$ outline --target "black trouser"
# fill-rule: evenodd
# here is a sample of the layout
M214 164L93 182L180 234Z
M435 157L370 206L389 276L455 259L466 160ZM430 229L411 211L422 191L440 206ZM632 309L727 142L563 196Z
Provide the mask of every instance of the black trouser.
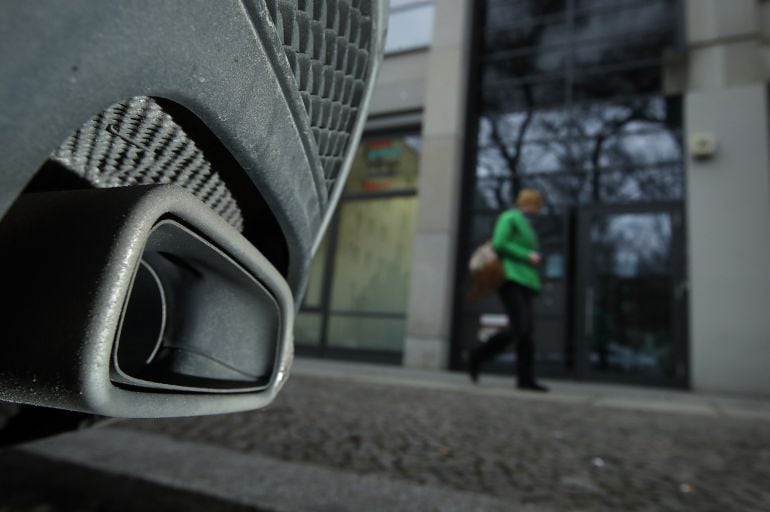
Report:
M479 364L493 358L504 350L510 343L515 342L517 351L517 377L519 386L526 386L535 384L534 370L533 311L532 307L533 293L531 289L512 281L507 281L498 289L498 294L505 308L509 322L509 328L499 331L484 343L480 345L472 352L471 356Z

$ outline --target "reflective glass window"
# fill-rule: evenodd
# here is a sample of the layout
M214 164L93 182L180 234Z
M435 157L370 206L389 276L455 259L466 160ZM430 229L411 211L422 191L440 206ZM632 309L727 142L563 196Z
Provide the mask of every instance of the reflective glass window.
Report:
M302 311L296 316L294 326L294 333L295 341L298 345L311 346L316 346L320 345L321 339L322 319L321 314Z
M388 30L385 46L385 54L424 48L431 45L433 34L433 23L435 12L435 6L433 0L391 0L390 7Z
M418 133L401 133L396 134L364 136L360 144L336 216L312 263L309 281L302 311L298 317L295 335L298 345L396 352L402 350L406 316L409 279L416 222L418 170L421 143Z
M406 318L390 318L345 316L331 314L329 328L329 346L337 348L376 350L392 352L400 352L403 348L403 343L406 333Z
M672 377L675 369L673 351L674 324L671 309L674 288L672 219L669 214L643 213L598 216L593 219L590 234L592 247L590 302L587 315L590 344L589 361L593 369L608 373L632 373Z
M602 201L608 203L623 203L641 201L669 201L680 200L684 194L684 174L681 164L673 164L666 166L661 166L639 169L629 172L616 171L602 173L599 177L599 195Z
M340 208L339 231L335 257L335 273L332 287L331 310L343 311L405 313L416 218L417 198L410 197L352 201L344 202Z

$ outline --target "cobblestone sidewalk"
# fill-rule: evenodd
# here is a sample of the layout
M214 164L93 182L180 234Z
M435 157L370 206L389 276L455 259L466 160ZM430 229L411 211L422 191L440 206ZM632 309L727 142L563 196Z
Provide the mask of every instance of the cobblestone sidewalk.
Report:
M212 444L247 453L259 453L289 461L305 462L365 474L373 474L485 494L533 506L538 509L600 511L633 510L770 511L770 421L591 407L584 403L564 403L526 399L512 391L509 396L483 394L470 387L460 391L293 376L276 402L264 411L200 418L124 421L116 425L162 433L178 439Z

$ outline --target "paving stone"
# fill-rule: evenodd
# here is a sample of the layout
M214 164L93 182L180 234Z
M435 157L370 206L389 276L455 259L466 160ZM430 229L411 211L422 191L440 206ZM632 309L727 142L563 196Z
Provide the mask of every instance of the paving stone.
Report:
M82 430L0 452L0 501L12 498L7 506L0 503L0 512L142 512L150 510L181 510L192 512L487 512L519 511L524 509L510 500L501 500L479 494L416 484L375 475L357 475L322 466L281 461L255 454L245 454L215 446L179 441L147 432L109 428ZM551 512L539 507L535 512Z
M531 400L512 392L491 394L451 389L359 382L294 375L274 404L263 411L209 417L166 420L136 420L117 423L122 427L151 431L177 439L214 445L245 453L259 454L287 461L308 463L365 475L373 475L487 495L541 509L589 511L639 510L770 511L770 422L764 419L598 407L584 401Z

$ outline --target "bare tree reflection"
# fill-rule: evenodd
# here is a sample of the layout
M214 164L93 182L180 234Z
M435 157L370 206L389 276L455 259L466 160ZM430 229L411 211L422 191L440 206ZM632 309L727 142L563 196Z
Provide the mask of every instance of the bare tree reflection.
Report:
M627 371L645 367L656 367L669 374L674 370L671 350L671 313L673 268L672 251L673 227L671 217L663 212L640 214L624 214L596 217L592 222L590 236L592 247L591 257L594 293L592 322L594 362L597 368L604 370L620 365Z
M481 118L478 139L477 173L479 198L487 208L500 209L510 206L517 189L524 185L537 187L544 193L546 211L554 212L573 204L682 197L680 115L678 101L653 94L660 89L660 65L662 52L673 43L675 32L668 18L674 0L653 0L632 5L624 10L614 4L596 0L532 0L515 3L490 0L488 4ZM625 17L624 27L635 27L636 34L620 34L616 25L605 26L604 20ZM575 96L597 100L591 103L574 103ZM629 95L625 100L601 99Z

